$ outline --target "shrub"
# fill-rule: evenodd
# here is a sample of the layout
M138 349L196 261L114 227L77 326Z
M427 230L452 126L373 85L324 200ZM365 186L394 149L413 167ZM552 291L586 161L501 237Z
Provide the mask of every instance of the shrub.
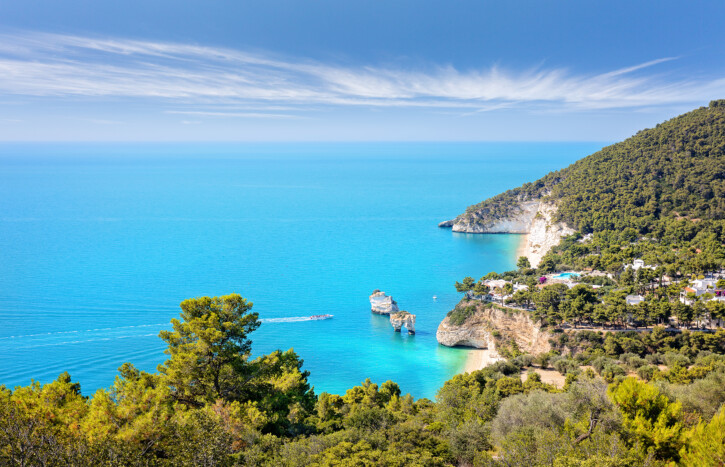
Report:
M522 367L520 368L530 367L534 361L534 357L532 355L528 354L523 354L525 355L520 355L514 358L513 361L515 365Z
M548 352L546 353L540 354L536 357L535 361L540 365L542 369L544 369L548 367L553 357L558 356L558 355L552 352Z
M648 381L652 380L655 374L659 372L659 370L656 366L650 365L645 365L639 367L636 372L639 378Z
M663 357L661 354L657 353L653 353L645 356L645 360L650 364L655 365L661 364L664 362Z
M697 358L694 364L705 366L719 366L725 364L725 355L714 354L711 352L706 352L704 351L699 353Z
M605 366L600 374L605 381L609 383L614 382L615 378L619 376L625 376L626 374L625 370L620 366L616 364L612 363Z
M566 359L560 359L555 362L553 366L557 371L563 375L567 375L567 374L576 372L579 370L579 366L574 360Z
M603 371L605 367L615 364L613 359L607 357L601 356L593 360L591 364L592 366L598 374L602 375L602 371Z
M628 353L620 355L620 361L628 367L633 370L635 370L640 367L649 363L644 359L635 354Z
M476 312L476 304L463 307L458 306L449 312L448 315L450 324L455 326L459 326L463 324L466 320Z
M625 364L629 364L629 360L633 357L639 356L635 354L630 352L626 352L619 355L619 360L623 363Z
M497 362L489 366L493 372L499 372L507 376L514 375L514 374L518 375L522 368L513 361L506 360Z
M589 359L589 358L586 354L582 353L576 353L578 354L574 355L574 359L581 365L585 364Z
M690 365L690 359L686 357L686 356L676 352L669 351L664 354L664 358L665 364L669 367L680 366L685 368Z

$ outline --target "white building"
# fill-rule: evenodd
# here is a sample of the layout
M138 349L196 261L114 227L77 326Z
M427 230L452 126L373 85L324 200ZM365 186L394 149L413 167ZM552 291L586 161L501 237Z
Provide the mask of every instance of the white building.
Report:
M644 301L644 297L641 295L627 295L625 299L628 306L629 305L636 305Z
M635 271L639 271L638 270L643 268L650 269L654 269L657 267L650 265L646 265L644 261L641 259L635 259L632 264L627 264L625 265L625 269L627 268L631 268Z

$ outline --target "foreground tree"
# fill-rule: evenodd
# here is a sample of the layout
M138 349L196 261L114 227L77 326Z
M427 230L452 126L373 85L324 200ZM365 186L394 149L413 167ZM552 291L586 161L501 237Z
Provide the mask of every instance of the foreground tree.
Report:
M251 342L247 335L260 326L257 313L249 313L253 305L236 293L224 296L195 298L186 300L181 303L181 316L183 320L172 319L173 331L161 331L159 337L169 345L165 353L171 356L158 370L164 375L175 399L188 405L198 407L218 400L237 400L243 397L243 391L249 376L252 372L248 361L251 350Z
M683 426L680 402L671 402L665 395L660 393L655 386L642 382L630 377L625 379L617 385L611 386L608 392L611 400L621 411L628 441L633 445L640 443L644 448L651 449L660 459L679 459L679 451L682 446L682 434Z

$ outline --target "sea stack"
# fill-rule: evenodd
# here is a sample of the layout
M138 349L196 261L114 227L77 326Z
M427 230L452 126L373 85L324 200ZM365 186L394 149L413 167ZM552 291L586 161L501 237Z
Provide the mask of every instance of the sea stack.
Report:
M401 328L404 326L407 330L408 334L415 335L415 327L416 315L415 315L403 310L397 313L390 314L390 322L393 327L395 332L401 332Z
M384 315L389 315L393 313L397 313L399 309L396 302L391 296L387 296L384 292L376 289L370 296L371 310L374 313Z

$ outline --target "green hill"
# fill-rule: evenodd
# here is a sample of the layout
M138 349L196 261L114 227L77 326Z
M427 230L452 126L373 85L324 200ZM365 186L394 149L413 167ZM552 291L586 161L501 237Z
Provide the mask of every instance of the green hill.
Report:
M689 269L698 270L721 266L725 255L722 249L725 212L725 100L712 101L708 107L702 107L640 132L624 141L607 147L561 170L551 173L536 181L508 191L470 207L454 221L475 225L516 215L522 201L539 200L556 203L557 211L553 220L565 223L584 235L592 232L603 248L627 244L645 239L679 249L691 247L695 250L707 250L705 264ZM572 249L573 243L564 241L558 249L569 263L582 266L591 265L579 259L593 251L585 247ZM660 255L665 252L650 247L633 253Z

